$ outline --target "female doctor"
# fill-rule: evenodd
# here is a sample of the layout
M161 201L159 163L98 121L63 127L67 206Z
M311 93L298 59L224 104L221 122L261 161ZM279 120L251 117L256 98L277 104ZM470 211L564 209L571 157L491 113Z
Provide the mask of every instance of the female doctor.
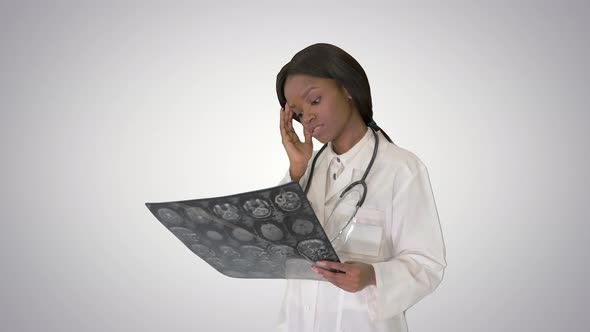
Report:
M288 279L279 321L279 331L408 331L404 312L436 288L441 281L446 266L444 245L437 212L426 167L414 154L395 145L384 131L374 121L369 83L366 74L358 62L342 49L330 44L314 44L300 51L278 73L276 83L277 94L281 106L280 119L280 132L290 165L288 173L283 182L298 181L307 193L307 197L333 245L342 263L320 261L312 268L320 280ZM303 124L303 141L294 131L293 119ZM313 151L312 137L325 145L320 151Z

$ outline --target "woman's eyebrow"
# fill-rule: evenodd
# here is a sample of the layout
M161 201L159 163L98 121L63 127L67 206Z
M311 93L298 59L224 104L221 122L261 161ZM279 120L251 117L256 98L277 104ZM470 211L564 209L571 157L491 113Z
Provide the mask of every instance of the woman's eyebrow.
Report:
M310 86L306 88L300 98L303 99L305 99L307 95L308 95L310 91L319 88L316 86ZM296 106L290 104L289 107L292 108L296 108Z
M302 99L304 99L311 90L318 88L319 87L313 86L309 86L304 92L301 96Z

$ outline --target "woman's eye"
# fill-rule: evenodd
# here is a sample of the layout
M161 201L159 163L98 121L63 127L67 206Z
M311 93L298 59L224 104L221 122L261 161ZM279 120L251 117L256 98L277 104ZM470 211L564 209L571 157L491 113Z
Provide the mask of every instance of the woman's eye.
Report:
M311 105L315 105L319 104L319 103L321 99L321 97L319 97L317 98L311 102Z

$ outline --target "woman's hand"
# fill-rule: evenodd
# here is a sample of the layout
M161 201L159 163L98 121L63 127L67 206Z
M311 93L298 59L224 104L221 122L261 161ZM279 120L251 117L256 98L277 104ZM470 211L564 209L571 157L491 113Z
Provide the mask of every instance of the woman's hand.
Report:
M328 281L340 288L349 292L358 292L370 285L376 285L375 272L372 265L360 262L350 262L340 263L328 261L318 261L315 264L321 267L312 267L312 270L323 277ZM323 268L334 269L345 273L333 272Z
M304 142L301 141L294 129L292 124L293 118L293 112L287 104L285 104L285 108L280 111L280 128L282 139L282 143L287 153L290 163L290 175L292 180L297 181L302 177L305 172L308 163L312 155L313 149L311 133L304 129Z

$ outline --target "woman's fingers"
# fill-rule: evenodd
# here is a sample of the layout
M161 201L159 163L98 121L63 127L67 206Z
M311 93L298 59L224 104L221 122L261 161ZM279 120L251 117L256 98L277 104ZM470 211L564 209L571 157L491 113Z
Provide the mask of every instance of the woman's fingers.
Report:
M281 137L284 139L287 134L287 130L285 127L285 119L287 111L283 108L281 108L281 114L279 122L279 127L281 130Z
M312 136L311 132L304 128L304 143L307 144L312 144Z
M286 103L285 106L285 110L287 111L286 116L286 129L288 133L295 133L295 131L293 127L293 111Z
M294 129L292 124L293 120L293 110L285 103L285 107L280 110L280 127L282 142L288 156L290 163L290 174L292 179L299 180L303 175L306 169L307 164L312 155L313 149L313 144L311 138L311 133L304 130L304 141L302 141Z
M292 110L286 104L285 107L281 112L281 133L283 140L283 144L288 143L295 144L302 143L299 137L295 131L292 125Z
M290 116L288 107L287 104L285 108L281 110L280 119L280 127L283 144L294 142L294 138L293 138L291 130L288 125Z
M345 273L336 273L320 268L314 267L313 270L324 278L338 287L350 292L356 292L361 290L370 285L376 285L375 277L375 273L372 265L359 262L352 262L340 263L325 261L320 261L315 264L321 267L335 269Z

